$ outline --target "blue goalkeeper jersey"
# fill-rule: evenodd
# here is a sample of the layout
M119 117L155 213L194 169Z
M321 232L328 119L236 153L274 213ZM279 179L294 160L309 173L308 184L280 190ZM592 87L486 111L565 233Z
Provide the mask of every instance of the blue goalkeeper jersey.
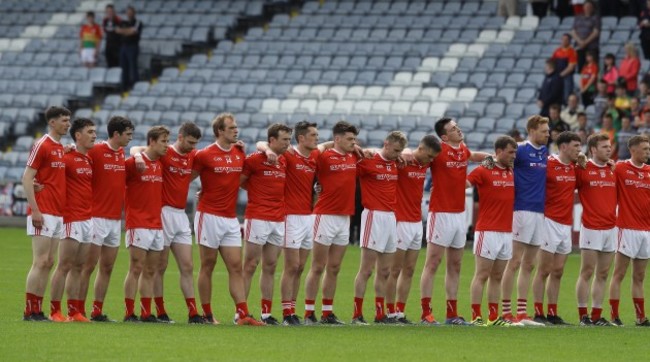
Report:
M521 210L543 213L545 204L546 182L546 172L548 153L547 146L544 145L537 148L528 141L524 141L518 145L516 157L514 164L515 200L514 211Z

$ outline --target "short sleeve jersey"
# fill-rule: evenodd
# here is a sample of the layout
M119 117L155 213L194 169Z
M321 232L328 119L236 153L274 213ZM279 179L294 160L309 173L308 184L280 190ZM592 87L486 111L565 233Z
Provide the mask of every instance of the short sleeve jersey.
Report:
M294 147L294 152L287 152L283 154L286 164L285 204L286 214L307 215L312 213L313 197L313 186L316 173L316 164L320 151L314 150L306 157L300 154L298 150Z
M92 216L95 217L119 220L122 216L122 212L126 183L124 150L121 148L117 150L112 149L107 142L101 142L89 150L88 155L92 159L93 175L93 182L92 186L93 192L92 203L93 207Z
M515 189L515 211L522 210L543 213L545 208L546 182L546 170L547 166L548 150L545 145L538 147L533 146L530 142L526 141L518 145L516 157L514 163Z
M66 176L66 204L64 212L64 223L88 220L92 217L92 163L88 156L77 151L68 152L64 157Z
M163 205L170 206L179 209L185 209L187 202L187 195L189 190L189 186L192 180L192 170L194 157L197 151L193 150L186 154L182 154L171 145L164 156L159 159L163 167Z
M314 209L314 214L347 215L353 215L355 211L355 200L357 167L358 157L351 153L342 154L334 149L328 149L322 153L318 158L317 165L317 178L322 189Z
M43 190L35 194L36 203L41 213L57 216L63 216L64 209L66 204L66 177L63 146L46 134L34 144L29 155L26 166L36 170L35 181L44 186ZM28 208L28 214L31 214L31 209Z
M618 211L617 226L620 228L639 230L650 231L650 166L645 164L640 167L634 166L630 160L617 163L615 171L617 187Z
M421 165L416 160L403 167L398 168L397 202L396 207L396 215L397 221L410 222L421 222L422 218L422 211L421 207L427 168L428 165Z
M86 24L82 24L80 31L80 36L83 49L84 48L94 48L101 42L102 36L102 32L100 26L97 24L92 25Z
M246 219L255 219L278 222L284 221L285 217L285 202L286 162L283 155L278 157L277 163L273 164L268 161L265 152L256 152L249 155L246 159L244 164L243 175L247 176L248 203L246 208L245 215Z
M587 164L585 169L576 166L576 179L579 197L581 203L583 208L582 215L582 223L586 228L594 230L605 230L613 228L616 224L617 195L616 184L616 178L609 165L598 166L591 159Z
M556 67L559 72L562 72L568 65L573 64L577 64L577 54L574 48L570 47L567 48L559 47L553 53L552 57L556 62Z
M376 153L372 158L368 159L364 158L357 164L362 198L362 204L367 210L386 211L394 211L396 207L397 186L398 182L398 171L396 162L384 159L380 153Z
M223 217L232 218L236 217L236 205L238 196L240 177L244 165L245 157L244 153L240 148L233 146L228 150L225 150L216 143L214 143L197 152L194 159L193 170L199 173L202 187L201 194L197 208L198 211L204 212Z
M158 160L154 161L148 158L145 153L142 153L145 164L145 171L141 172L136 169L135 160L133 157L126 161L126 229L142 228L149 229L162 229L162 223L161 219L162 203L163 173L161 164Z
M465 211L465 182L467 175L467 170L468 162L471 152L463 142L459 147L455 148L448 144L443 142L441 146L441 151L431 164L432 184L433 186L430 199L430 211L435 212L458 213Z
M560 224L569 225L573 224L573 216L574 194L576 186L576 179L575 166L573 163L565 164L560 161L560 159L554 156L549 156L547 164L545 215L546 217Z
M473 185L477 187L479 195L479 211L478 220L476 226L476 231L511 232L513 216L515 195L514 190L514 178L512 170L503 168L497 165L491 170L481 166L477 167L468 175L467 180Z

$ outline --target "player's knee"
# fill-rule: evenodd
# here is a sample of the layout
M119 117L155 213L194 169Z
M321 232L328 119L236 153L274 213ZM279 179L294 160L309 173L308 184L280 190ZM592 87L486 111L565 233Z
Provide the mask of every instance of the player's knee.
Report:
M610 270L606 269L604 270L600 270L595 274L595 278L599 281L606 281L608 277L609 271ZM593 269L592 272L592 273L588 275L585 279L588 280L592 277L593 273Z
M645 270L635 270L632 274L632 279L634 283L643 283L645 278Z
M320 277L323 273L325 269L325 265L321 263L319 263L313 262L310 271L311 274L312 272L315 276Z
M386 268L378 268L377 273L377 277L382 280L386 280L389 277L390 273L390 268L388 267L384 267Z
M263 264L262 267L263 271L267 273L275 273L275 271L277 267L277 261L271 261L273 262L267 261L266 261L261 264Z
M193 273L193 265L190 261L190 263L181 263L179 266L179 270L181 275L190 275L190 277Z
M244 263L244 271L249 274L253 274L256 270L260 260L250 259Z
M594 274L595 270L593 266L583 266L580 272L580 277L585 280L589 280ZM601 272L600 274L600 271L596 277L600 279ZM606 271L605 276L606 277L607 276L607 272Z
M564 272L564 268L562 267L557 267L552 269L551 275L553 278L558 279L562 278Z
M439 266L441 261L440 258L432 258L429 262L425 263L424 269L425 271L430 273L433 274L437 271L438 267Z
M330 274L334 276L337 276L340 270L341 265L339 264L335 264L333 265L329 265L327 266L327 270L328 274Z
M114 265L112 262L101 262L99 268L99 272L104 274L109 275L112 273Z
M300 275L304 272L305 266L305 264L303 263L299 263L297 266L296 270L296 274L299 275Z
M520 270L520 272L524 272L529 274L533 272L534 268L534 264L532 263L520 263L519 267L518 267ZM548 275L549 271L547 270L543 271L546 275Z

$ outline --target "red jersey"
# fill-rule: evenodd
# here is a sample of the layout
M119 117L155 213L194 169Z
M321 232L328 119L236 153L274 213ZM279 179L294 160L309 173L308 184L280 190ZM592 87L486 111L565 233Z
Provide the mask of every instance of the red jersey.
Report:
M467 176L467 180L473 185L477 187L479 195L479 211L478 220L475 229L477 231L512 232L512 223L513 217L515 196L514 187L514 174L512 169L506 169L497 165L491 170L481 166L475 169Z
M444 142L441 145L441 153L431 162L432 186L429 209L432 212L460 213L465 211L465 182L467 175L467 170L468 160L472 153L463 142L459 147L455 148Z
M621 228L646 231L650 230L650 166L645 164L640 167L633 165L629 159L622 162L618 162L616 166L615 172L617 187L618 211L617 226Z
M576 180L580 201L583 207L582 216L582 224L587 228L594 230L605 230L613 228L616 224L617 191L616 190L616 178L609 165L599 166L589 159L585 169L576 166Z
M572 225L573 219L574 191L576 187L576 177L575 166L573 163L567 164L562 163L556 156L549 156L547 164L546 183L546 193L545 210L544 215L555 222L566 225Z
M89 25L91 24L83 24L80 29L79 35L82 43L82 48L94 48L101 42L102 36L102 32L100 26L97 24Z
M92 163L89 157L77 151L72 151L64 156L66 175L66 206L64 212L64 223L88 220L92 217Z
M316 175L319 183L322 189L314 209L314 214L347 215L354 215L355 209L356 176L357 172L356 168L358 160L357 156L352 153L342 154L334 149L329 149L320 154L317 163L317 171Z
M314 150L306 157L300 154L295 147L293 152L287 152L283 154L286 164L285 202L286 214L307 215L312 213L313 197L313 187L316 170L316 164L320 151Z
M369 159L365 158L360 161L357 166L361 189L362 200L362 204L367 210L386 211L394 211L396 207L396 199L398 179L398 171L396 162L387 160L382 157L380 153L376 153L374 157Z
M598 65L595 63L586 63L583 67L580 73L581 75L581 86L584 87L588 83L592 76L598 76ZM594 89L595 91L595 86L597 81L594 81L590 87L590 89Z
M397 201L395 211L397 222L421 222L422 218L421 206L422 202L426 172L428 165L420 165L416 160L403 167L398 168Z
M201 196L197 207L197 211L204 212L223 217L232 218L236 217L236 206L238 195L240 179L240 175L243 170L245 155L243 151L238 147L233 146L228 150L224 150L216 142L197 152L194 158L193 170L199 173L202 186Z
M577 64L577 53L575 49L571 47L564 48L559 46L553 53L552 57L556 62L556 66L559 72L564 70L568 65L573 64Z
M197 150L193 150L186 154L182 154L177 151L174 146L170 146L164 156L159 159L163 167L163 205L170 206L179 209L185 209L187 202L187 196L190 184L192 180L192 170L194 158Z
M88 155L92 161L93 175L92 190L93 188L92 207L92 216L102 218L120 220L121 216L124 199L126 183L125 168L125 159L123 147L116 150L112 149L107 142L101 142L89 150Z
M267 155L263 152L256 152L249 155L246 159L244 165L243 174L247 176L248 204L246 208L245 215L246 219L256 219L269 221L280 222L285 220L285 200L286 162L283 156L279 156L276 164L272 164L267 161Z
M162 208L163 173L161 164L158 160L153 161L143 152L143 159L145 163L145 171L141 173L136 168L135 163L135 159L132 157L126 161L126 228L129 229L141 228L150 229L162 229L161 213Z
M64 157L64 149L60 142L56 141L50 136L46 134L34 144L27 161L26 166L36 170L35 180L45 187L42 191L35 193L35 200L41 213L57 216L63 216L63 212L66 204L66 177ZM31 215L31 209L28 207L28 215Z

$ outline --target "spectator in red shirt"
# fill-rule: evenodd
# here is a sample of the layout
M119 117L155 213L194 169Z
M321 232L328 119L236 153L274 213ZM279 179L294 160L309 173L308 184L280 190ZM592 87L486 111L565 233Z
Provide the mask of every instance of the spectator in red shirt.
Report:
M571 45L570 41L571 41L570 35L566 33L562 35L561 44L554 52L552 56L556 63L556 68L563 82L563 103L566 103L569 95L573 93L574 88L573 77L574 72L577 65L577 54L575 50Z
M584 107L588 107L590 105L594 103L594 99L596 92L596 86L598 74L598 65L592 52L587 52L586 59L586 63L581 72L580 88L580 92L582 99L582 103Z
M611 53L607 53L604 60L603 74L602 79L606 82L607 86L607 93L611 94L615 92L616 83L619 77L619 73L615 63L615 56Z
M625 46L626 57L621 61L619 72L619 76L625 79L627 92L631 96L635 94L638 88L638 76L640 68L640 62L637 51L633 43L627 43Z

